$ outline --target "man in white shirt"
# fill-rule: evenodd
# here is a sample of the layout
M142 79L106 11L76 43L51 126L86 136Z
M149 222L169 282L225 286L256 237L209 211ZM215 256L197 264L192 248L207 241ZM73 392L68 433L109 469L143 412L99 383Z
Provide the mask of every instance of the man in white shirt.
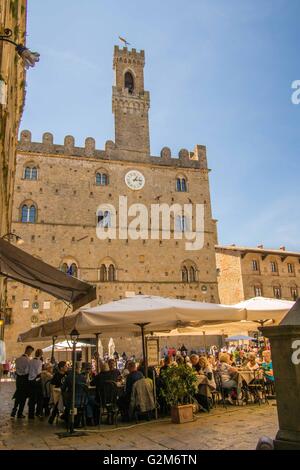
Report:
M23 355L16 359L16 390L14 395L15 403L13 409L11 413L11 417L15 417L17 413L17 418L26 418L23 414L24 407L28 396L28 377L29 371L30 357L34 349L32 346L27 346Z
M28 407L29 405L28 419L34 419L35 415L42 417L43 407L43 398L41 378L41 374L43 363L43 352L41 349L37 349L35 353L35 357L30 361L29 366L28 376L29 386L29 400Z

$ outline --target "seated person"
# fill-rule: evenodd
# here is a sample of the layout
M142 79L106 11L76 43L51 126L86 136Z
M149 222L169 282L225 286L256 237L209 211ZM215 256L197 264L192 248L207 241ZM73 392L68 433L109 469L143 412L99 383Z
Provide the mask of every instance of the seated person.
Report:
M271 354L270 350L266 350L262 352L263 360L263 361L261 365L264 372L264 376L267 383L274 383L274 378L272 362L271 358Z
M76 362L75 369L75 408L79 408L84 409L87 417L87 424L92 424L93 418L93 409L94 403L93 397L89 397L88 392L87 394L88 389L85 375L81 371L81 362ZM71 370L67 375L64 381L61 386L62 392L64 392L66 407L66 414L68 417L72 404L72 388L73 376Z
M60 361L58 364L57 371L55 372L51 381L51 385L54 385L54 387L59 388L60 388L63 381L68 371L68 367L66 362L64 361Z
M99 403L100 401L100 397L103 390L104 384L105 382L113 380L111 378L111 371L110 371L108 363L104 362L102 362L100 366L100 371L93 379L90 384L93 386L96 386L96 395Z
M232 377L237 373L237 369L233 367L229 364L230 358L229 360L229 355L225 352L219 354L219 363L217 367L217 371L220 375L222 383L222 388L226 390L229 395L227 399L229 403L233 404L233 401L231 397L231 392L233 391L237 392L238 385L236 380Z
M199 360L198 364L200 365L201 369L200 369L203 374L207 377L208 383L209 386L211 390L215 390L216 389L216 385L213 373L213 370L208 360L205 356L203 356L199 358Z
M109 371L110 375L110 379L108 379L116 382L121 380L121 375L120 371L116 368L116 363L115 359L109 359L108 362Z
M256 355L254 353L250 353L248 357L248 361L246 367L246 368L252 371L255 371L259 369L259 365L256 359Z
M171 363L171 358L168 356L167 355L164 359L163 365L160 367L159 376L161 377L163 371L170 367Z
M192 366L192 367L198 374L201 370L201 365L199 363L199 356L196 354L191 354L190 359Z
M129 373L126 378L126 383L124 393L119 399L118 402L119 407L124 419L128 418L128 414L129 406L131 398L132 389L135 382L143 378L144 378L144 376L141 371L139 371L138 372L136 363L132 361L129 361L127 365L127 370L128 368Z
M145 371L145 365L143 360L141 360L138 367L138 371L139 371L143 374L144 378L146 376ZM156 378L156 376L157 376L155 368L151 367L148 367L148 375L147 373L149 379L153 380L153 372Z

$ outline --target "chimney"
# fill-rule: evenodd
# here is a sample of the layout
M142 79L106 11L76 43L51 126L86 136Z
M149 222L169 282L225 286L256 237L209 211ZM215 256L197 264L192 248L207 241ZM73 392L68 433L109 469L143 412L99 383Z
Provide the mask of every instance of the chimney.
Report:
M286 249L286 247L284 246L280 246L280 248L279 249L283 251L287 250Z

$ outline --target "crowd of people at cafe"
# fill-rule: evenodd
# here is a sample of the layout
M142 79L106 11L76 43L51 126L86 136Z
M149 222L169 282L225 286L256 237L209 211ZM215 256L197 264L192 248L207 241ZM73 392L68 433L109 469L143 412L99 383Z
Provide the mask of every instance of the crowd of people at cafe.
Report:
M120 356L115 352L113 358L105 354L103 358L94 357L90 363L85 363L79 360L75 362L75 407L84 411L86 425L99 425L99 412L103 403L103 397L109 388L111 394L114 389L115 404L124 422L133 419L129 412L135 392L136 399L152 402L148 395L152 393L149 382L155 391L153 400L157 402L153 406L165 412L171 411L161 402L160 391L164 384L166 369L180 365L184 365L192 369L198 379L195 397L201 410L208 411L213 407L213 393L221 388L228 405L234 405L240 397L243 380L239 380L239 374L241 370L253 373L252 383L262 382L271 385L274 393L274 378L270 348L266 346L259 350L255 344L245 346L230 345L226 348L220 349L214 346L207 351L189 351L183 346L179 349L165 347L162 351L161 364L157 367L146 367L143 361L134 356L128 357L125 352ZM63 361L56 363L44 359L42 350L27 346L23 354L15 360L13 373L16 380L16 390L13 397L14 403L11 413L12 418L23 419L27 416L23 413L28 400L28 420L47 419L50 425L61 419L67 422L72 404L73 375L71 362ZM107 423L112 424L108 412ZM261 376L255 375L260 370Z

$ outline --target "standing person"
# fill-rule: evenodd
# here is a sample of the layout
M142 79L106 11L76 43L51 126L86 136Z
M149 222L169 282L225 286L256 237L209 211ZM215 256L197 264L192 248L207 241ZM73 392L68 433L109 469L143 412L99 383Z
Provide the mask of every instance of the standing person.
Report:
M51 397L51 393L50 384L53 377L53 365L50 363L46 363L48 364L44 364L43 369L41 373L41 380L43 396L43 410L45 410L45 415L46 417L50 415L49 402Z
M61 386L63 382L68 371L68 366L66 362L67 361L60 361L58 364L57 370L53 376L52 380L51 381L51 385L56 388L61 388ZM56 417L59 413L59 402L55 403L48 421L49 424L53 424L54 421Z
M28 377L29 371L30 357L34 350L33 346L27 346L23 355L16 359L15 363L16 385L16 389L15 393L13 397L15 401L13 409L11 413L11 417L15 417L17 413L17 419L26 418L23 414L24 407L28 396Z
M29 406L28 419L34 419L35 415L42 418L43 400L43 392L42 388L41 375L43 363L43 352L41 349L37 349L35 353L35 357L30 361L28 378L29 384Z

